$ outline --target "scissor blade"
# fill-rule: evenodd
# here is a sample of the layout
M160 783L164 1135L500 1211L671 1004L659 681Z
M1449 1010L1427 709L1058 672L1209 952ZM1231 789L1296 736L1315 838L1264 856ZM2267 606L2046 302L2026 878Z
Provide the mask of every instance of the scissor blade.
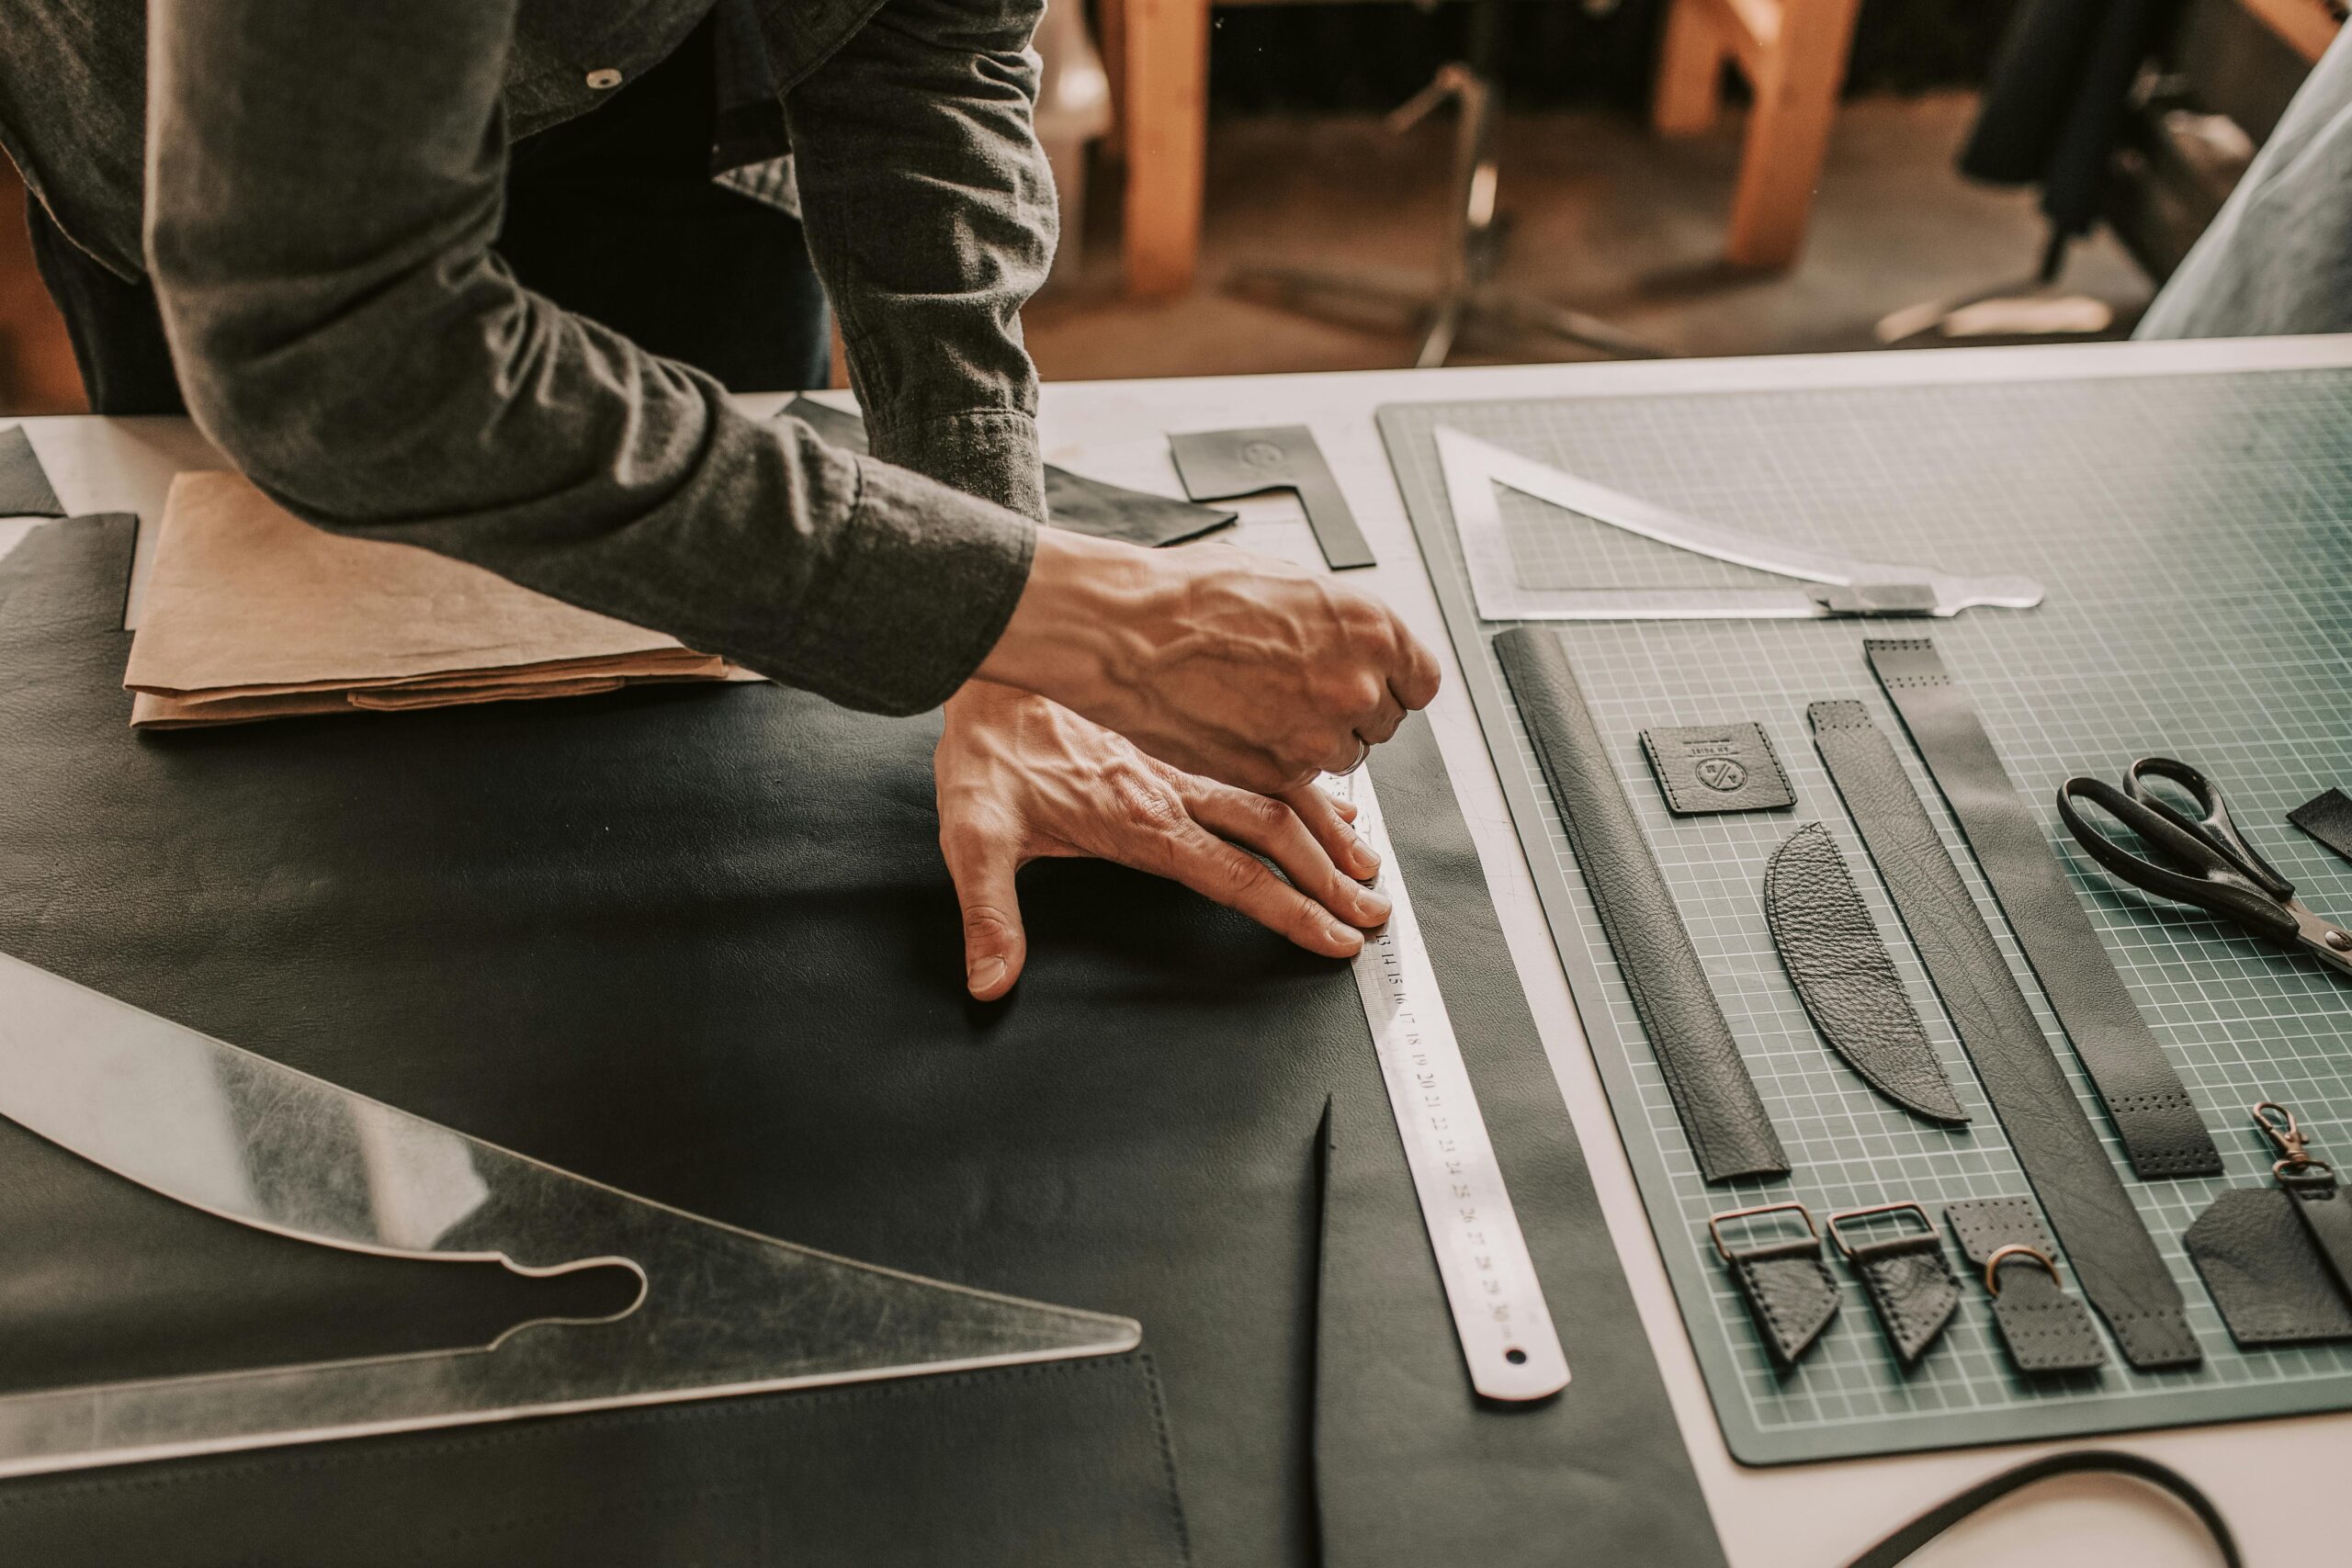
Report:
M2317 914L2291 897L2286 906L2297 919L2297 942L2337 974L2346 978L2352 978L2352 931Z

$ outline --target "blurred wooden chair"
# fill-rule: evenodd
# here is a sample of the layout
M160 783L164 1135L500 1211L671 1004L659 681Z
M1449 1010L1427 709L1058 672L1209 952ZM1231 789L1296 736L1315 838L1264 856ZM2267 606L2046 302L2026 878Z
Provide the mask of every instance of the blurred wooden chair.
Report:
M1734 63L1750 85L1753 96L1732 209L1725 255L1734 265L1782 268L1794 261L1802 246L1846 72L1859 0L1671 0L1653 100L1653 129L1667 136L1694 135L1710 128L1719 108L1724 66Z

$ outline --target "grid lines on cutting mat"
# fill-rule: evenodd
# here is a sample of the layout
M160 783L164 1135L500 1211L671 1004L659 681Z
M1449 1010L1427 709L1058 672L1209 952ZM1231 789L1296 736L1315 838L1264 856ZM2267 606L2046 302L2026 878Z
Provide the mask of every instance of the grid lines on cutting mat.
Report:
M2013 778L2051 830L2055 784L2074 772L2114 778L2132 757L2157 752L2194 761L2223 786L2241 827L2319 910L2352 916L2352 870L2283 822L2285 811L2331 784L2352 784L2352 371L2313 371L1389 407L1382 428L1712 1393L1736 1454L1758 1463L2352 1406L2352 1345L2239 1352L2180 1247L2179 1235L2219 1190L2267 1182L2269 1156L2246 1116L2256 1099L2291 1103L2326 1145L2352 1156L2352 987L2312 962L2257 943L2197 911L2149 904L2058 840L2093 922L2224 1152L2222 1179L2138 1182L1952 821L1861 658L1864 636L1930 636L1975 704ZM2113 1360L2093 1383L2033 1384L2010 1371L1977 1284L1942 1342L1905 1378L1846 1270L1840 1320L1792 1374L1776 1373L1705 1235L1709 1213L1794 1196L1815 1213L1913 1199L1937 1218L1944 1202L2031 1191L1811 743L1806 703L1860 698L1890 737L2183 1290L2207 1362L2194 1371L2139 1374ZM2024 573L2046 585L2043 606L1931 621L1555 623L1795 1170L1790 1181L1703 1184L1486 639L1506 624L1476 619L1430 433L1441 423L1700 518L1793 543L1973 574ZM1973 1123L1953 1133L1916 1121L1876 1096L1818 1040L1773 951L1760 900L1765 859L1801 823L1828 823ZM1781 580L1666 547L1505 490L1498 492L1517 574L1527 586L1733 586ZM1637 745L1643 727L1742 721L1765 727L1799 796L1794 811L1679 819L1668 814Z

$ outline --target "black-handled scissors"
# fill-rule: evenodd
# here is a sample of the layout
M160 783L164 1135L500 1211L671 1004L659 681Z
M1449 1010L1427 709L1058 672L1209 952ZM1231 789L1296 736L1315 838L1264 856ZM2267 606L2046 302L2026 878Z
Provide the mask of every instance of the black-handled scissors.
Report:
M2203 908L2270 942L2313 954L2343 976L2352 977L2352 931L2316 914L2294 897L2294 887L2240 837L2220 791L2198 768L2177 760L2153 757L2135 760L2125 773L2122 790L2083 775L2068 779L2057 791L2058 812L2074 837L2095 860L2126 883L2172 899ZM2084 818L2079 806L2091 805L2132 832L2157 858L2135 855ZM2146 780L2160 779L2184 791L2198 814L2195 818L2154 794Z

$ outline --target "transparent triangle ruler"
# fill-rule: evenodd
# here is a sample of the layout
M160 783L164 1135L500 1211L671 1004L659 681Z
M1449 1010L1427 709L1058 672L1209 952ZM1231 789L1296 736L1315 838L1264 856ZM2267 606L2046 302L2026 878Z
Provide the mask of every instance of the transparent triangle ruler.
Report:
M609 1318L528 1322L481 1348L44 1391L0 1397L0 1476L577 1412L1118 1353L1140 1343L1135 1321L989 1293L831 1256L695 1216L541 1164L203 1035L6 955L0 955L0 1114L96 1165L217 1217L322 1246L402 1258L497 1263L528 1277L618 1266L638 1277L637 1300Z
M1801 547L1683 515L1440 424L1433 431L1443 481L1479 615L1488 621L1782 618L1849 616L1950 616L1973 606L2032 607L2043 598L2041 584L2024 577L1970 578L1910 565L1872 560ZM1540 588L1520 583L1496 490L1500 485L1597 522L1684 551L1792 580L1789 587Z

